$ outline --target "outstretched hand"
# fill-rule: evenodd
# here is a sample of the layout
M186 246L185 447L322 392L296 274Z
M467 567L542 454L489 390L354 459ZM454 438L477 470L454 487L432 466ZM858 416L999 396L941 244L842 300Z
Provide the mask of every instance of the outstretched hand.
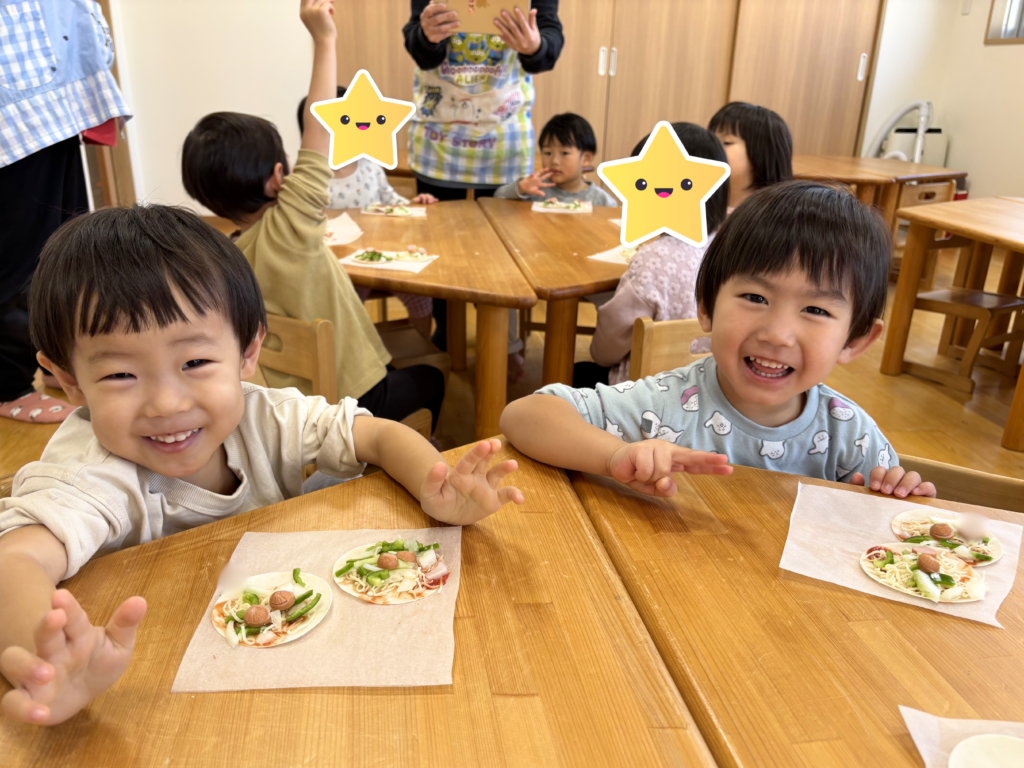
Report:
M659 439L650 439L644 441L625 444L612 455L608 462L608 474L621 482L642 493L662 497L672 497L677 491L677 486L672 477L673 472L684 472L692 474L706 474L729 475L734 470L728 463L728 457L721 454L691 450Z
M435 464L422 485L420 496L423 510L436 520L455 525L470 525L491 514L510 501L520 505L524 503L523 493L514 487L500 487L503 479L518 468L517 461L509 460L490 466L491 457L501 451L501 441L495 438L476 443L452 470L443 460Z
M915 471L908 472L898 465L887 470L884 466L877 466L872 470L867 484L871 490L887 495L892 495L902 499L908 496L919 496L935 498L937 492L933 483L923 482L921 476ZM863 474L858 472L851 477L850 484L864 487L866 483Z
M44 725L54 725L69 719L115 683L126 669L130 660L138 628L148 608L142 597L131 597L117 608L106 627L93 626L85 612L69 590L57 590L52 597L52 610L41 620L34 634L36 654L17 646L8 647L0 657L0 671L15 687L2 698L2 709L7 716L22 722Z
M544 189L556 186L553 182L547 181L553 174L553 170L545 168L538 172L531 173L530 175L521 179L517 183L517 190L521 196L545 196Z

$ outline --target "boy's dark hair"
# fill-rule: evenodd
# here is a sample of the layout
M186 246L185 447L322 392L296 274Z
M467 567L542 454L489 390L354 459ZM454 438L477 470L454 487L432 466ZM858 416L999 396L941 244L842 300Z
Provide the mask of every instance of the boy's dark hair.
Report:
M721 142L713 133L699 125L685 122L679 122L670 124L690 156L727 163L727 157ZM705 203L705 214L708 233L714 233L724 221L727 215L730 185L727 178ZM634 148L630 156L638 157L651 134L647 134Z
M298 105L297 116L300 134L300 137L304 132L304 119L307 114L306 106L307 96L303 96ZM343 98L347 90L346 87L338 85L337 88L337 94L336 98Z
M110 208L73 218L55 231L43 247L30 294L30 330L33 344L58 366L69 372L77 335L101 335L122 330L135 334L154 326L161 328L186 318L176 293L199 315L220 311L230 324L243 352L267 323L263 298L254 273L241 251L226 237L195 214L183 208L162 205L136 206L129 208Z
M695 290L697 302L712 317L717 295L722 285L735 276L778 275L798 267L817 285L840 291L852 302L852 317L847 343L868 333L877 319L882 317L885 305L892 244L890 231L876 210L859 202L848 190L811 181L795 181L772 186L750 196L728 218L706 252L698 273Z
M255 116L229 112L216 112L203 117L186 137L182 154L182 173L184 186L189 195L218 215L236 222L257 211L273 199L264 194L264 185L273 174L276 163L282 163L287 174L288 162L280 135L273 123Z
M711 119L708 127L711 132L736 135L745 142L753 177L752 184L753 188L761 188L793 179L792 165L793 143L789 129L784 120L775 112L767 108L743 102L732 102L722 107Z
M538 140L538 146L542 149L553 140L557 140L563 147L574 147L583 152L596 153L597 147L596 138L592 127L586 119L574 113L563 113L554 116L545 124Z

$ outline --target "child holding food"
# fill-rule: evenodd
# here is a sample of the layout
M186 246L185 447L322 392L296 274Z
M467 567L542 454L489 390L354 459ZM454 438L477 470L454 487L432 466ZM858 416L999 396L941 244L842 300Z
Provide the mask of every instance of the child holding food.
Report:
M315 462L320 471L341 479L358 477L367 463L379 465L414 495L432 518L455 525L473 524L508 502L523 503L519 490L498 485L517 466L513 460L488 467L501 445L498 440L479 442L452 470L427 440L401 423L377 418L350 397L335 405L292 389L267 389L242 382L254 374L266 329L266 313L257 279L240 250L192 212L171 206L109 208L71 220L52 236L43 251L31 298L31 332L42 364L58 378L75 410L56 433L40 458L16 473L12 497L0 499L0 580L8 587L8 617L0 626L0 670L15 688L2 699L7 716L29 723L54 724L68 719L113 684L127 667L146 602L131 596L114 613L107 627L95 626L69 591L55 588L94 557L301 495L305 466Z
M730 474L727 462L859 485L899 497L936 495L934 486L900 467L890 443L863 409L822 383L837 365L854 361L881 335L892 237L878 214L844 190L810 182L790 182L759 191L727 218L708 250L697 277L696 292L700 325L711 337L712 357L639 381L579 390L557 383L506 406L500 429L521 452L557 466L610 476L650 495L671 496L677 491L672 472Z

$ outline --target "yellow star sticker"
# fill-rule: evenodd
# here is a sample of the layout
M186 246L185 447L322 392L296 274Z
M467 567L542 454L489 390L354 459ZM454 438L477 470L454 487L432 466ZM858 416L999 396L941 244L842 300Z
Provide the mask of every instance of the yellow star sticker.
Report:
M358 70L343 98L317 102L310 105L310 111L331 134L329 164L336 170L364 156L388 169L394 169L397 164L396 134L412 116L416 106L412 103L383 97L369 73L364 70Z
M728 163L690 157L669 123L661 120L656 125L638 157L604 162L598 168L598 173L623 203L621 241L624 246L631 247L664 233L669 234L697 246L703 245L707 239L705 203L730 174Z

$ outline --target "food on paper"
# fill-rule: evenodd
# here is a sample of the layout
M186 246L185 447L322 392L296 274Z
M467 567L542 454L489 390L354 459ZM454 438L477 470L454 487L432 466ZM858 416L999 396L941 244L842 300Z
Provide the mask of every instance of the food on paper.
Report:
M436 256L429 254L424 248L409 244L405 253L398 251L394 258L398 261L407 261L414 262L427 261Z
M923 507L919 510L912 510L901 513L892 520L891 527L894 534L905 543L949 550L969 564L978 567L993 564L1002 556L1003 548L998 539L989 533L987 518L976 514L951 512Z
M581 213L588 212L592 212L592 203L588 201L574 200L570 202L563 202L555 198L549 198L534 204L535 209L553 211Z
M406 217L414 215L411 209L403 205L386 205L375 203L362 208L362 213L367 214Z
M632 247L624 247L620 249L619 254L625 261L628 265L639 249L638 247L630 248Z
M861 556L861 566L865 573L878 582L903 593L935 602L952 603L972 602L983 599L987 591L984 576L950 550L923 545L896 542L872 547Z
M273 572L250 577L242 586L224 593L215 602L212 615L213 625L225 638L230 646L266 648L295 640L312 630L326 615L332 603L332 593L327 582L296 567L292 572Z
M403 251L385 251L369 248L360 250L354 253L349 257L351 261L371 265L380 265L392 262L427 262L438 258L438 254L430 254L424 248L414 245L410 245Z
M363 249L352 255L352 260L365 263L385 263L394 260L394 256L374 249Z
M1024 763L1024 740L1013 736L996 734L980 734L962 740L954 747L949 756L948 764L949 768L1020 768Z
M334 564L334 580L343 591L367 602L378 604L400 604L418 600L441 590L450 575L448 568L438 550L439 544L421 544L414 540L398 539L392 542L382 541L356 548L345 554Z

